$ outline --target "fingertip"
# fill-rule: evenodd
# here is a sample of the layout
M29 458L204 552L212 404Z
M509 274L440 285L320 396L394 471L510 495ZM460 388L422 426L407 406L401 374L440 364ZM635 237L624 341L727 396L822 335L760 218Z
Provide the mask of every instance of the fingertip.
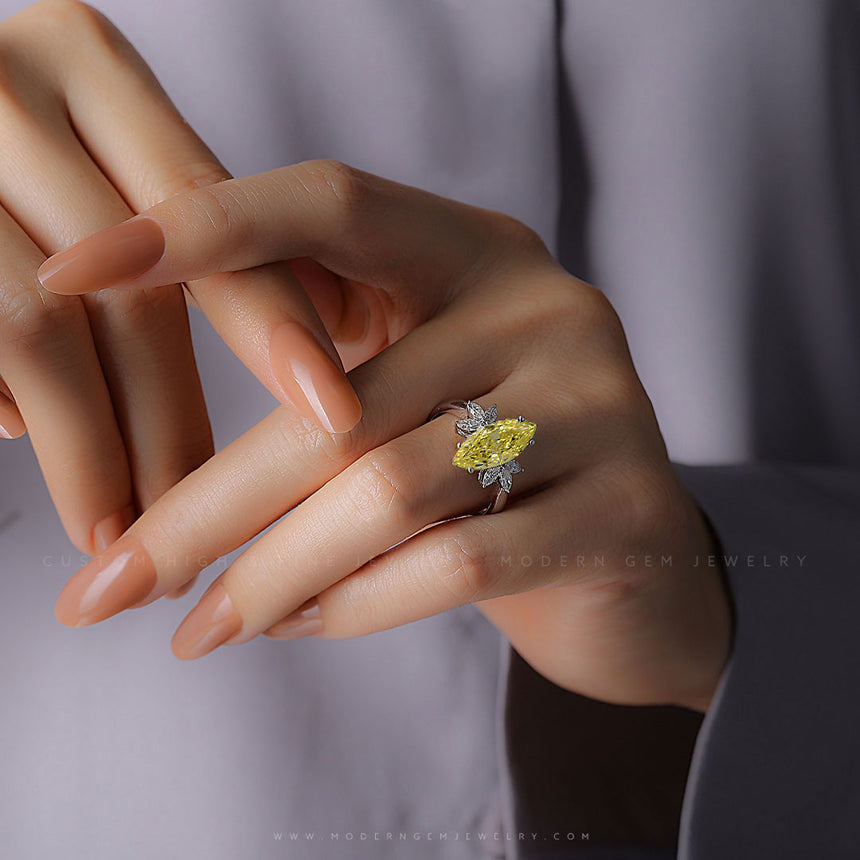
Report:
M173 600L177 599L185 595L192 590L198 579L198 575L196 575L176 589L163 595L167 598Z
M192 610L188 614L176 630L171 641L171 647L175 656L183 660L192 660L204 656L217 648L230 638L241 632L243 624L241 617L234 607L229 594L220 579L215 579Z
M91 544L96 554L100 554L121 537L134 522L137 515L135 505L130 503L121 509L104 518L95 525L92 531Z
M339 361L335 361L313 333L295 320L281 322L271 337L270 352L273 372L287 402L298 412L333 434L351 431L360 421L362 414L361 403Z
M347 381L342 390L338 399L334 401L328 412L332 427L332 433L345 433L354 429L361 421L363 410L359 397L352 386Z
M125 285L152 269L163 257L166 243L164 233L157 221L145 216L137 216L94 234L45 260L37 271L37 277L42 287L49 292L66 295L74 295Z
M26 428L15 428L11 421L4 419L0 426L0 438L8 440L13 440L21 438L26 432Z
M15 404L0 392L0 438L8 440L18 439L26 434L27 429L22 417Z
M102 621L136 605L158 591L158 577L152 560L140 541L131 534L127 534L117 541L104 553L91 560L66 583L55 603L55 617L62 624L73 627L84 626Z

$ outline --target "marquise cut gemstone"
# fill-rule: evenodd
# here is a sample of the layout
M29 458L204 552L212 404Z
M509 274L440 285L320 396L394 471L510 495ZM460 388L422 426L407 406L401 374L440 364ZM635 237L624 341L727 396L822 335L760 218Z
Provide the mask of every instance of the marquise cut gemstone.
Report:
M516 458L528 445L536 430L536 424L528 421L520 421L516 419L502 419L483 427L468 436L457 451L453 459L453 464L464 469L485 469L502 465Z

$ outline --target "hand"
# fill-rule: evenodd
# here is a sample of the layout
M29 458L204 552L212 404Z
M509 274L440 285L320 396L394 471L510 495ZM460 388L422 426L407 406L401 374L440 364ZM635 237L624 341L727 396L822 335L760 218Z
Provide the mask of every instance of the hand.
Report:
M139 216L162 231L167 251L149 271L122 284L132 290L295 258L310 293L320 284L331 301L329 324L341 315L371 319L358 343L367 359L349 374L364 406L363 420L350 432L335 436L280 408L167 493L109 551L74 575L57 600L56 615L65 625L92 624L131 606L144 606L291 511L216 579L174 635L173 652L186 660L258 636L344 638L372 633L474 602L536 670L563 687L613 703L672 703L706 709L727 657L731 630L729 601L715 570L694 564L715 550L699 511L670 466L654 413L632 365L621 324L601 292L563 272L533 231L505 216L439 198L335 163L310 162L180 195ZM522 415L537 423L536 444L523 453L506 510L486 516L462 516L486 503L490 491L451 462L457 436L451 415L424 423L436 403L457 398L497 405L501 418ZM112 265L98 236L73 249L93 272ZM665 560L662 566L647 567L647 558Z
M0 23L0 242L3 248L0 282L0 437L17 437L28 431L54 502L71 541L89 555L108 546L167 489L209 457L214 445L194 360L183 289L176 284L139 292L98 291L80 298L56 295L41 289L35 273L46 256L99 229L125 221L130 215L178 192L221 181L230 175L184 121L135 50L100 12L74 0L44 0ZM286 265L278 264L242 274L205 291L199 304L218 330L280 400L287 402L269 356L270 337L280 324L302 323L315 339L305 350L317 349L333 361L334 405L324 404L340 430L358 419L357 406L320 320ZM124 262L160 253L157 237L143 231L125 237ZM59 282L76 266L62 258L40 273ZM265 303L265 320L256 313L261 301ZM102 287L95 272L89 286ZM345 406L336 395L346 390ZM235 313L240 294L242 313Z

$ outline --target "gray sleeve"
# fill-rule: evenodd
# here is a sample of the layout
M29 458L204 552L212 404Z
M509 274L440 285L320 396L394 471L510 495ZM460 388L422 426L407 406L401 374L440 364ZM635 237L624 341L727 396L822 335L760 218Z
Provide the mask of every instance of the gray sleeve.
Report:
M540 676L511 648L504 709L507 778L511 784L517 860L581 856L655 858L676 856L681 860L723 860L727 857L836 858L855 856L860 840L860 748L857 738L860 667L860 471L809 467L752 465L709 467L677 465L679 475L712 521L721 545L713 564L723 566L735 616L731 656L706 717L676 707L626 707L606 704L563 690Z
M513 652L507 676L505 739L518 829L526 832L516 858L678 855L682 859L857 856L860 834L860 749L852 731L860 709L854 687L860 660L860 627L855 623L860 553L860 339L858 197L860 6L848 0L648 0L564 0L559 7L560 205L557 254L567 269L603 288L622 318L638 373L651 398L672 458L675 462L760 464L677 468L719 534L736 621L732 654L707 717L672 708L621 708L596 702L550 685ZM590 846L552 844L554 830L589 833ZM763 464L815 462L822 468Z
M860 745L857 738L860 667L860 472L820 468L752 465L731 467L677 467L682 479L711 519L722 544L721 553L737 618L731 657L697 740L684 800L679 851L680 860L707 860L729 857L854 857L860 838Z

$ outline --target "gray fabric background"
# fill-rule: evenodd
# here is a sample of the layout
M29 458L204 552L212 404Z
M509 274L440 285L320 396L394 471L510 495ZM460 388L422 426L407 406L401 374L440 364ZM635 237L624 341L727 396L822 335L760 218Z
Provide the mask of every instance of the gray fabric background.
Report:
M63 629L52 617L56 594L81 561L59 528L25 440L0 446L0 556L1 560L0 853L13 858L276 857L629 857L634 847L672 850L683 799L680 857L845 857L860 840L851 792L860 774L850 727L856 710L852 598L858 480L857 103L857 5L831 0L316 0L312 3L215 0L97 1L137 46L193 125L236 175L256 172L307 157L331 157L453 197L506 211L536 228L571 270L603 288L618 308L674 460L713 468L684 468L681 474L713 518L728 552L762 554L807 547L808 567L786 575L756 566L729 571L740 622L733 660L698 738L690 781L684 781L699 719L679 709L617 709L564 693L536 676L472 607L352 642L253 642L186 665L171 656L169 637L206 582L178 603L164 601L84 630ZM224 445L274 405L195 314L193 326L217 442ZM358 832L449 832L448 841L360 842ZM590 841L555 842L545 828L559 821ZM540 840L478 839L478 832L529 832L538 827ZM789 463L819 463L815 479L795 481ZM319 835L286 844L289 830ZM24 4L0 0L2 16Z

